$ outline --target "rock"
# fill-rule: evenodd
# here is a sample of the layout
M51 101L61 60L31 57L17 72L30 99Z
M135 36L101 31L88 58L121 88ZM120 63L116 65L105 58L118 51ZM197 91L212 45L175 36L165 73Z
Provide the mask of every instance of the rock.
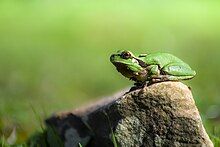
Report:
M208 136L203 126L198 110L195 105L191 92L187 86L179 82L163 82L162 83L158 83L128 93L118 98L114 97L105 101L99 102L91 106L80 109L70 112L59 113L46 120L46 124L48 127L47 135L48 144L53 144L53 146L60 146L58 142L54 144L54 140L58 141L55 136L59 137L64 146L69 147L78 147L80 142L81 146L104 147L121 146L126 147L163 147L167 146L172 147L187 146L195 146L214 147Z

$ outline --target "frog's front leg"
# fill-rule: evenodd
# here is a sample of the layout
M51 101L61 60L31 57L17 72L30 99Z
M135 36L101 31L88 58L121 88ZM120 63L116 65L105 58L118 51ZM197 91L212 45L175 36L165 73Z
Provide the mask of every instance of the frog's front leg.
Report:
M150 85L154 83L167 81L174 80L172 81L176 80L176 76L166 75L165 76L160 66L158 65L151 65L147 67L147 69L149 73L147 78L148 84L146 85Z
M159 65L150 65L146 67L146 68L148 72L148 77L155 75L160 75L160 69Z
M159 65L150 65L146 67L146 69L148 72L147 78L146 79L146 83L147 81L146 85L150 85L156 82L154 79L156 78L154 77L159 77L161 73L160 69L161 71L161 69Z
M160 69L159 65L150 65L145 68L147 70L143 71L143 75L144 75L141 79L140 76L141 75L139 72L139 79L140 77L139 81L136 77L132 77L129 79L137 82L133 84L136 85L129 90L131 91L142 88L147 85L150 85L152 77L151 79L151 76L159 76L160 74Z

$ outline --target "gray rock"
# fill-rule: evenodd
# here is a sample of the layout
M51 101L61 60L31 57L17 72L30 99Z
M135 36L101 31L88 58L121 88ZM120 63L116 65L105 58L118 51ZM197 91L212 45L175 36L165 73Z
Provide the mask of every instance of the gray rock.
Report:
M181 146L186 147L190 146L194 147L214 147L208 136L203 126L198 110L195 105L191 92L187 86L179 82L162 82L130 92L118 98L107 99L106 101L97 102L93 105L82 109L78 109L74 111L57 114L46 120L47 128L53 128L54 131L66 147L77 147L79 142L82 146L103 147L121 146L124 147L177 147ZM48 145L55 141L49 137L48 138ZM49 132L47 136L51 136Z

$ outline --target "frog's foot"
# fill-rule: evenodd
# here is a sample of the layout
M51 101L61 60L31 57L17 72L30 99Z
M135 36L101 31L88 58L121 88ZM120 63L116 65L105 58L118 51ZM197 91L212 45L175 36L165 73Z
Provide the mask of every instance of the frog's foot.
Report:
M129 90L129 92L139 89L140 89L146 86L147 85L146 82L138 82L134 83L134 86L130 88L132 89Z
M132 77L130 78L129 79L129 80L134 81L136 81L136 78Z
M133 84L135 85L135 86L139 88L143 88L146 84L146 82L137 82Z
M174 81L176 80L172 80L169 75L154 75L156 76L151 76L151 78L149 84L150 85L154 83L162 82L167 81Z

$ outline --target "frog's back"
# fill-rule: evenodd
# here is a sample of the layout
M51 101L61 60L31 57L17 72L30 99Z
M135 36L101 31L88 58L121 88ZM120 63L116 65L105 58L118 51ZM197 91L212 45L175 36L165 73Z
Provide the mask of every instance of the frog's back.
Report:
M177 62L179 63L183 63L184 65L184 62L180 59L173 55L168 53L150 53L152 54L147 54L144 60L145 60L146 63L150 65L157 64L158 64L163 67L164 66L168 64Z

